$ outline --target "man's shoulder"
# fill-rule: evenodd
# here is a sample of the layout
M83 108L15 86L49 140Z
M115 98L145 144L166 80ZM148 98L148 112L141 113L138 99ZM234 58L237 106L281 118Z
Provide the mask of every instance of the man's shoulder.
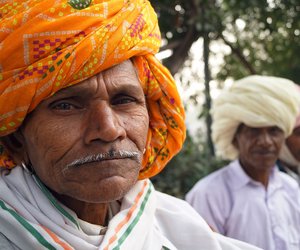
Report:
M163 214L169 216L176 216L174 217L175 219L178 215L179 216L198 218L199 220L203 220L201 216L193 209L189 203L182 199L174 197L170 195L157 191L156 190L157 204L156 214Z
M178 211L182 210L184 211L192 209L190 205L184 200L158 191L156 191L157 202L158 208L167 208L170 210L174 210Z
M156 191L157 202L155 216L158 223L161 227L166 227L165 222L169 221L179 225L181 224L181 227L185 227L188 226L197 228L199 227L206 228L207 231L209 228L207 224L201 216L184 200L171 196L167 194Z

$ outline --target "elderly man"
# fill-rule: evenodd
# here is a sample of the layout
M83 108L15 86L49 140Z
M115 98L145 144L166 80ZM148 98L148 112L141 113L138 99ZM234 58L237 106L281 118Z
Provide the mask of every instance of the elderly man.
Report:
M168 71L153 56L159 50L160 38L156 16L148 1L140 0L125 1L35 0L0 1L0 134L2 145L0 155L0 249L126 249L158 249L257 249L247 244L214 233L196 212L185 202L155 191L148 178L157 174L180 149L185 138L184 111L174 82Z
M236 82L230 89L225 91L215 102L212 112L213 116L213 139L218 151L222 156L233 160L229 165L211 174L198 182L186 196L186 200L191 204L216 231L224 235L244 241L260 247L266 250L300 250L300 191L295 181L287 175L279 171L275 164L285 137L291 133L298 110L299 102L296 88L293 82L281 78L262 76L250 76Z

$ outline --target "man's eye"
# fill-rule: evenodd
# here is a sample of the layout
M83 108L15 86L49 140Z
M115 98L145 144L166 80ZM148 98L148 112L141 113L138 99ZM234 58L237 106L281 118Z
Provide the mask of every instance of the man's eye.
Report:
M259 130L256 128L251 128L247 131L252 135L255 135L259 133Z
M294 129L292 134L298 136L300 136L300 128L298 127Z
M113 105L119 105L126 104L134 102L136 102L136 99L134 97L128 96L119 96L115 98L114 98L112 102Z
M270 130L270 132L274 135L281 134L283 132L280 128L274 127L273 126Z
M52 105L52 109L59 110L70 110L78 108L74 105L70 103L66 102L62 102L60 103L52 104L51 107Z

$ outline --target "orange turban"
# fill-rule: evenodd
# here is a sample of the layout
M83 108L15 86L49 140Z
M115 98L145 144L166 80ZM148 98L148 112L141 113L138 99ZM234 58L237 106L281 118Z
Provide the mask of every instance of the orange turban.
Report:
M82 0L31 0L15 0L13 1L0 1L0 137L7 135L17 130L26 116L38 106L40 102L49 97L61 89L80 82L114 65L131 58L139 72L139 76L146 98L150 120L146 149L140 174L140 178L145 178L153 176L162 170L168 161L180 150L185 137L184 110L173 79L169 72L154 56L160 45L160 35L156 15L149 2L145 0ZM0 150L0 166L10 168L14 165L2 146Z

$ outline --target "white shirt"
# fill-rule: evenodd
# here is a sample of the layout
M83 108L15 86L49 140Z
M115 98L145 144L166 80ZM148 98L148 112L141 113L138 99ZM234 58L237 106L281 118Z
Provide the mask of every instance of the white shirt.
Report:
M244 171L237 160L232 162L227 166L211 174L198 182L186 196L186 199L207 222L211 226L218 232L224 235L247 242L260 247L266 250L300 250L300 190L297 183L289 176L280 172L274 167L270 177L267 191L262 184L251 179Z

